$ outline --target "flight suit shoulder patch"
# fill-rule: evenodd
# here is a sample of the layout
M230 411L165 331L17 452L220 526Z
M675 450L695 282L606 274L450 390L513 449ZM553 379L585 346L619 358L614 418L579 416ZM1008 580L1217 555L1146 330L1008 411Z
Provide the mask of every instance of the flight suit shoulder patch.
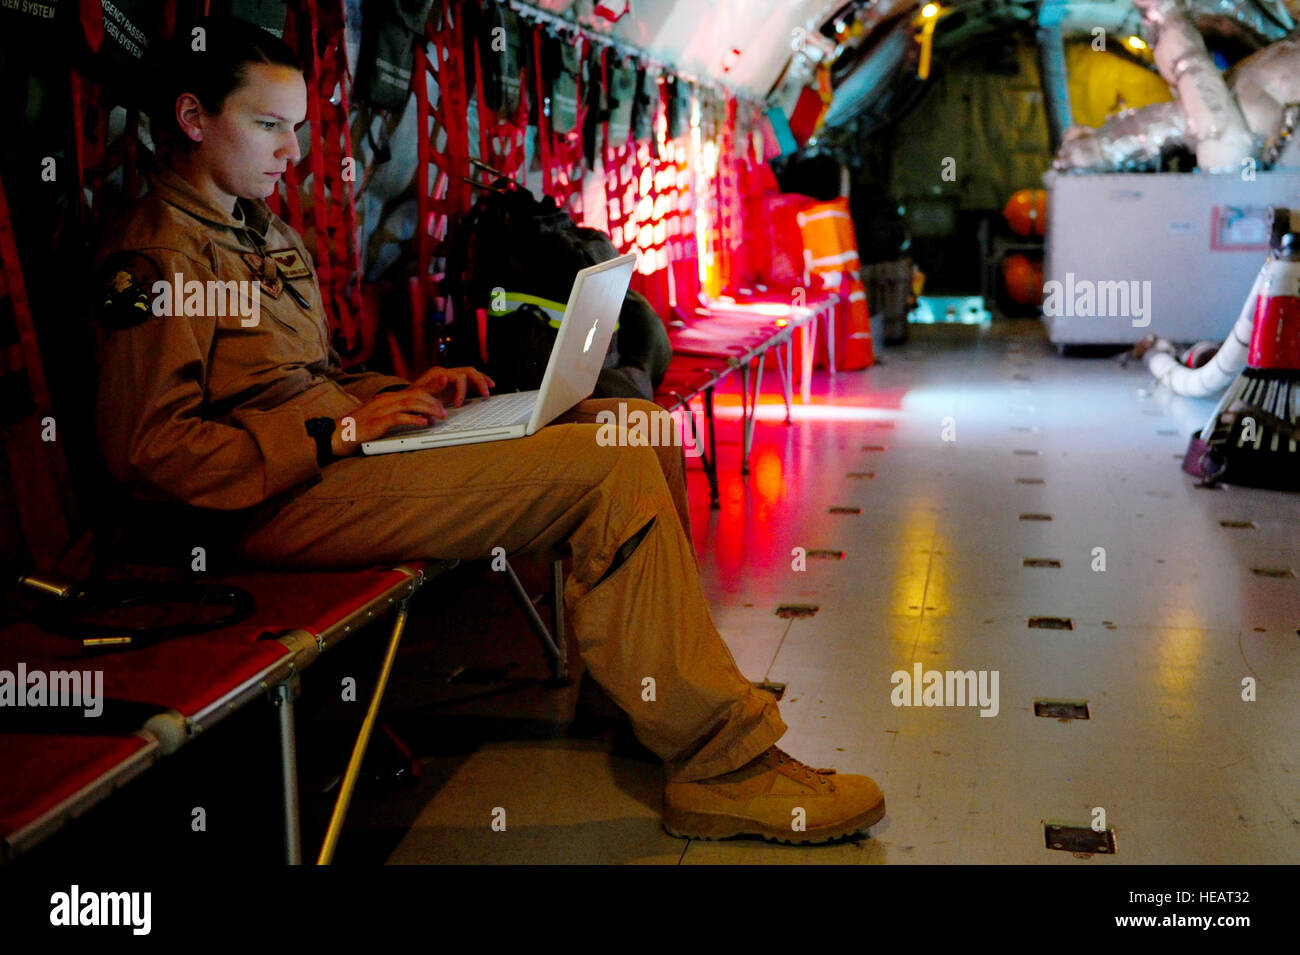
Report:
M96 271L97 280L94 285L96 297L94 315L105 331L110 332L134 327L152 316L152 289L155 283L163 278L161 269L153 258L138 252L120 252L108 256Z

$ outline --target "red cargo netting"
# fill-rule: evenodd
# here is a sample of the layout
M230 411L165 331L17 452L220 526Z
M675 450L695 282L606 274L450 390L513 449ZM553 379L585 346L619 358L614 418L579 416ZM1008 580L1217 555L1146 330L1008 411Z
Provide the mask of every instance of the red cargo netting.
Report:
M519 71L520 94L517 105L512 114L493 111L483 104L485 86L481 51L475 43L474 67L475 71L476 108L479 121L479 158L497 172L522 184L524 179L528 117L527 79L525 68L521 65Z
M69 520L73 512L63 446L56 440L47 440L47 424L54 424L52 404L42 366L39 345L27 296L4 190L0 184L0 319L8 312L14 327L16 342L0 349L0 394L6 395L6 406L0 409L0 438L3 442L4 460L0 463L1 537L4 545L3 564L8 573L11 561L22 564L26 555L39 568L51 568L70 539ZM21 536L21 541L9 538L11 530Z
M369 357L376 331L374 317L367 314L360 287L360 258L353 190L356 172L348 125L350 76L347 71L342 0L309 0L300 7L288 9L283 40L300 54L306 70L308 121L311 139L308 153L286 171L284 183L287 222L303 235L305 244L313 251L325 309L330 319L345 364L355 364ZM304 215L302 190L309 189L311 220ZM271 206L279 213L278 201Z
M698 294L692 184L687 137L666 141L666 119L661 84L655 99L658 104L653 121L655 141L639 144L634 140L604 149L604 168L608 229L614 245L622 252L635 250L639 253L637 287L660 313L666 315L674 306L694 307Z
M434 260L456 219L468 212L472 204L471 186L467 179L469 172L469 154L467 116L468 106L462 59L462 30L455 11L445 8L438 23L431 17L425 33L433 56L426 55L424 46L417 46L415 76L419 131L418 138L417 204L418 218L415 239L421 274L427 277L434 272ZM433 94L427 91L432 82Z
M538 102L542 105L537 109L538 151L542 174L542 193L551 197L578 222L582 222L582 183L584 171L584 161L582 143L582 129L586 114L584 80L581 70L576 78L577 118L574 128L566 133L558 133L552 127L551 117L546 106L551 101L551 85L544 73L543 65L544 29L539 25L534 27L533 38L534 63L533 78ZM583 59L582 49L588 42L580 35L575 39L558 41L579 45L579 62Z

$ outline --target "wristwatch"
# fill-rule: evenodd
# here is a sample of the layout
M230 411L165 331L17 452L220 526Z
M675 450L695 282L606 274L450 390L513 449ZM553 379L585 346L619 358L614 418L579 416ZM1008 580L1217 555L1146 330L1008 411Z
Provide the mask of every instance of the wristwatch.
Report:
M322 416L307 419L305 423L308 434L315 440L317 451L317 464L322 468L335 459L332 447L332 438L337 422L331 418Z

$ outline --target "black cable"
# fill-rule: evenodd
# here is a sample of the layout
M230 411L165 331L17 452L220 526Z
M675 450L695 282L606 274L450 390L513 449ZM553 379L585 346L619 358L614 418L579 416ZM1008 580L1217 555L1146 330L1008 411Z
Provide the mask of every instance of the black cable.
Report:
M35 616L37 623L49 632L81 639L83 650L89 652L138 648L176 637L206 632L230 626L250 617L255 612L255 601L246 590L206 581L165 582L119 579L91 583L38 611ZM102 620L102 614L150 605L158 606L164 620L173 605L190 606L190 612L182 622L171 624L126 625ZM199 612L211 605L228 605L226 613L213 619L198 620Z

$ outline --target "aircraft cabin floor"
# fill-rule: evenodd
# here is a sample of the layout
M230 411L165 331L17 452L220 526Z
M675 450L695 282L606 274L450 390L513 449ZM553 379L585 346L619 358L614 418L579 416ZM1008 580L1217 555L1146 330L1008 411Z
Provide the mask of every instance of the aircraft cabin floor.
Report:
M787 684L780 710L790 729L780 745L807 763L872 775L887 794L888 815L865 840L800 849L757 841L688 842L667 836L658 823L662 774L618 732L583 733L587 718L565 728L577 692L533 689L471 695L460 704L427 706L429 662L485 653L481 630L464 645L408 643L393 700L402 734L451 751L425 760L422 784L398 794L356 802L340 856L393 862L914 863L1300 863L1300 580L1300 495L1239 488L1202 489L1178 467L1190 433L1202 426L1214 404L1147 392L1152 381L1140 363L1058 356L1033 320L988 329L915 328L909 345L883 350L883 363L865 373L818 374L814 399L787 427L775 392L762 403L749 480L739 477L738 395L720 396L722 509L710 512L703 474L692 467L693 530L717 624L749 678ZM998 708L894 706L892 673L922 670L998 671ZM1114 858L1047 849L1044 822L1090 826L1099 806L1116 837ZM1035 717L1035 700L1087 700L1088 720ZM795 549L843 551L843 559L808 557L805 571L791 569ZM525 633L496 660L535 658L536 647ZM781 604L816 605L816 615L785 619L775 613ZM1029 628L1036 616L1069 618L1073 630ZM506 809L506 832L490 828L494 808ZM1255 702L1243 702L1243 678L1255 680ZM1261 576L1254 569L1291 571L1291 576Z
M865 373L817 374L813 399L787 427L775 392L762 403L750 477L741 479L738 394L719 395L722 509L710 512L704 473L690 465L693 532L716 622L748 677L787 684L780 710L790 729L779 745L809 764L872 775L885 791L889 815L860 841L801 849L754 840L685 841L661 830L662 770L573 660L573 685L551 688L541 649L485 561L436 579L417 593L381 720L412 752L421 774L406 785L359 786L335 863L1030 863L1075 865L1300 862L1300 497L1241 488L1202 489L1178 467L1190 433L1200 428L1214 404L1149 394L1146 369L1102 358L1060 358L1033 321L974 328L916 328L908 346L883 350L883 363ZM248 706L41 846L33 856L49 863L99 858L218 867L234 856L276 863L282 856L278 753L271 707ZM380 628L348 640L304 672L297 713L305 857L313 859L385 640ZM998 706L894 706L894 673L996 670ZM1048 849L1044 823L1092 824L1099 808L1115 836L1114 856ZM369 768L410 767L385 731L376 731ZM1034 701L1087 701L1088 720L1034 716ZM536 593L546 579L545 565L515 562ZM1030 617L1068 618L1073 629L1030 628ZM816 606L813 616L778 617L783 604ZM208 830L191 831L192 807L206 807ZM343 702L339 685L354 676L358 702ZM805 570L793 570L795 547L809 551ZM1255 702L1243 701L1244 679L1253 679Z

